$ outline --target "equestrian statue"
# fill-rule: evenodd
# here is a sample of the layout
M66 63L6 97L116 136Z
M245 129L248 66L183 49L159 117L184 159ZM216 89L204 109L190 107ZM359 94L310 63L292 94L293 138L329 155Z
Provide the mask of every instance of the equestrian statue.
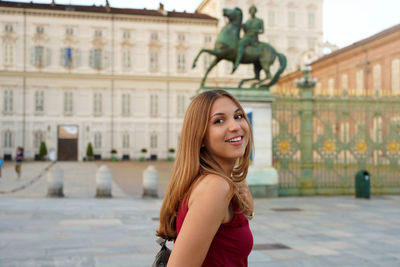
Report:
M193 63L192 68L196 67L196 63L200 55L204 52L214 55L215 59L210 64L201 82L201 87L204 87L207 76L212 69L223 59L230 61L234 63L232 73L234 73L240 64L253 64L255 76L254 78L244 79L239 83L238 87L241 88L244 82L258 80L250 86L253 88L268 88L277 82L286 67L287 60L283 54L277 52L272 46L267 43L258 41L258 35L264 33L264 25L262 19L256 18L255 15L257 9L254 5L249 8L251 18L242 25L242 10L237 7L233 9L223 9L223 15L228 18L228 22L220 32L215 43L213 50L209 49L201 49ZM280 66L276 73L272 76L270 70L271 66L274 62L277 56ZM260 72L263 69L265 73L265 78L260 80ZM243 27L244 33L243 38L240 38L240 32ZM261 84L268 80L267 84Z

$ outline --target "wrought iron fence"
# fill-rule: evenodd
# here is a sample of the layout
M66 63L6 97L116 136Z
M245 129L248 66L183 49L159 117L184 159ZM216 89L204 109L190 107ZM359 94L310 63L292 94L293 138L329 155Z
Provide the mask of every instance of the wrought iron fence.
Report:
M354 194L354 179L358 170L366 169L371 175L371 193L376 194L400 193L400 97L354 96L331 97L325 96L312 97L308 99L312 105L312 119L304 119L304 98L292 96L275 95L275 101L272 105L273 157L273 163L279 174L279 195L300 195L304 180L304 176L309 176L314 194ZM311 162L312 166L304 167L304 156L302 140L302 127L311 127L312 143L312 153L308 154L307 165Z

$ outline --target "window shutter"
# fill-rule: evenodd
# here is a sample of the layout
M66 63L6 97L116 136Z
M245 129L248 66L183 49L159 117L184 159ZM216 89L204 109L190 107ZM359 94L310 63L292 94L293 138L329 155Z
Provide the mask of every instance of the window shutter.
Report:
M64 66L65 51L64 48L60 48L60 66Z
M89 51L89 66L94 67L94 59L93 55L94 51L93 53L94 50L92 49L90 50Z
M75 48L74 50L73 48L73 61L74 67L79 67L81 64L81 54L79 49Z
M31 65L35 65L35 49L36 48L32 47L30 49L30 63Z
M100 66L104 69L108 68L110 66L110 62L109 51L103 50L102 66Z
M51 50L52 49L48 48L46 50L46 60L47 66L50 66L51 64Z

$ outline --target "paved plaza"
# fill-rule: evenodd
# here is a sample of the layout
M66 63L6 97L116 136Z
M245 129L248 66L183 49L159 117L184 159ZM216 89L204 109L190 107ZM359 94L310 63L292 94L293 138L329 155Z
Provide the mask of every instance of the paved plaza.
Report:
M46 168L53 168L49 162L25 162L22 167L22 177L18 180L12 163L6 162L0 182L0 266L128 266L149 267L159 247L155 242L155 234L162 199L141 199L141 181L143 170L150 164L155 165L160 172L159 185L159 195L163 196L168 179L168 173L172 165L168 162L88 162L84 163L72 162L57 163L64 171L64 198L47 198ZM250 224L254 237L255 246L249 258L249 266L324 266L400 266L400 196L374 196L369 200L360 200L350 196L336 197L296 197L255 200L255 217ZM107 164L113 173L113 199L95 199L95 174L99 166Z

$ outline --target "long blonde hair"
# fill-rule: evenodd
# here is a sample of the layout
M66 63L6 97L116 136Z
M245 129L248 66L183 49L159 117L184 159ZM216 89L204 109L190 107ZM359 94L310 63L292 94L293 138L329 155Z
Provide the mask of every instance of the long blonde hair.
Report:
M174 240L176 237L176 219L179 206L199 176L209 174L216 174L227 180L231 188L232 200L238 204L241 210L245 209L247 206L240 197L235 185L235 182L243 181L246 177L250 161L251 150L253 147L253 138L250 123L241 105L234 97L224 90L209 90L200 94L193 99L186 112L182 128L180 140L175 161L172 169L169 184L163 202L160 213L160 224L156 235L168 240ZM215 100L224 96L230 98L238 107L243 113L244 118L249 126L249 142L246 147L244 155L237 160L237 163L232 173L232 177L227 177L222 168L214 159L206 149L201 147L208 127L211 108Z

